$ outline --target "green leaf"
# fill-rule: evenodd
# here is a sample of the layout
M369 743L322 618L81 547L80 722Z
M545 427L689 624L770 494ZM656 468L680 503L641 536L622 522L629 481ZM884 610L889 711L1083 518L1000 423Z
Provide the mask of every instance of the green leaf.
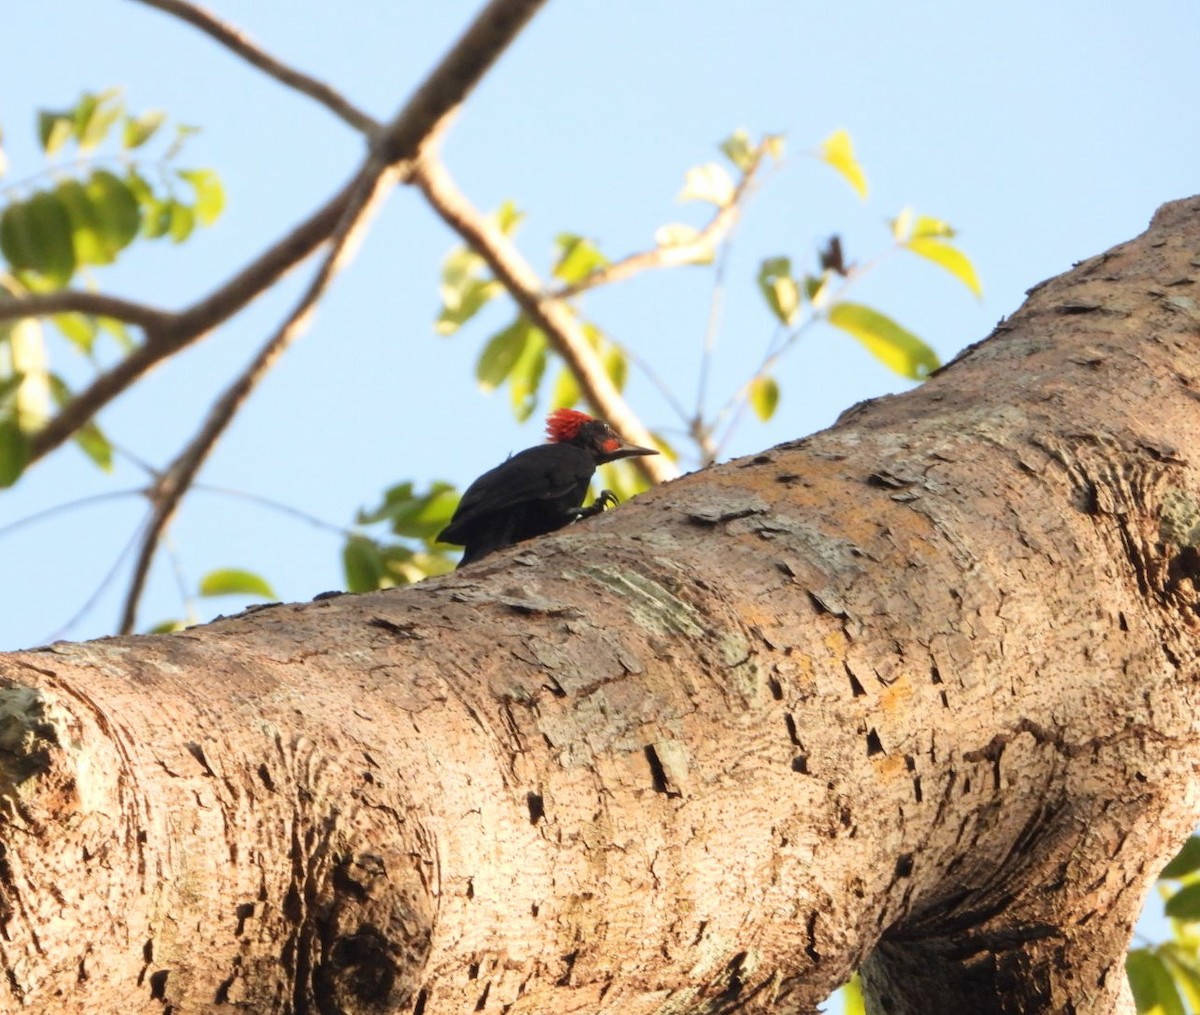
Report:
M520 422L525 421L532 413L537 403L537 395L547 362L547 342L545 334L538 327L531 327L529 337L519 358L514 365L509 375L510 399L515 418Z
M860 977L856 974L842 987L843 1015L866 1015L865 1001L862 992Z
M617 345L606 340L602 358L605 369L618 391L623 391L628 375L628 360L624 350Z
M348 591L356 593L368 592L379 588L384 572L384 568L377 544L372 540L359 536L351 536L343 548L343 566L346 577Z
M124 107L119 97L121 90L113 88L104 91L95 96L85 95L77 107L75 131L80 150L84 152L91 151L104 141L110 128L122 115Z
M1184 886L1167 900L1164 909L1167 916L1175 919L1187 921L1200 921L1200 882L1195 882Z
M65 179L58 184L54 192L67 212L71 227L73 245L76 259L79 264L103 265L113 261L116 250L102 232L100 220L85 187L76 179Z
M232 568L213 570L200 580L199 595L207 597L212 597L224 595L243 595L256 596L273 600L276 596L270 585L260 576L247 570Z
M50 156L54 154L74 135L74 117L72 112L58 112L42 110L38 112L37 128L39 140L45 153Z
M691 200L705 201L721 207L727 206L732 202L735 190L733 182L727 170L719 163L707 163L688 170L685 176L685 186L678 199L686 201Z
M75 261L70 218L64 205L51 193L39 192L26 201L10 204L0 218L0 249L14 269L31 271L43 275L55 288L64 285L75 271Z
M851 138L846 130L838 129L823 141L818 148L819 157L838 171L851 185L861 199L865 200L868 194L868 187L865 174L855 155Z
M195 227L196 215L192 208L176 200L171 200L169 204L170 212L170 223L168 232L173 242L182 243L189 237Z
M427 540L435 536L448 524L461 497L453 485L442 481L434 481L424 495L416 492L412 482L401 483L386 491L383 505L370 512L359 512L359 524L373 524L389 520L392 532L403 537Z
M749 392L749 398L751 405L759 419L765 422L771 418L776 410L780 396L780 392L777 382L769 376L757 376L751 382Z
M85 185L87 195L91 202L99 232L108 246L114 253L123 249L130 244L137 235L141 224L142 211L131 185L106 170L95 170Z
M882 313L861 304L842 302L831 307L827 315L829 322L855 337L877 358L895 372L914 380L922 380L940 365L937 356L930 347L919 338Z
M25 270L36 257L33 247L34 239L31 233L27 205L23 202L16 202L8 205L0 216L0 252L15 270Z
M982 298L982 288L974 268L969 258L954 246L939 239L923 236L914 236L903 245L906 249L937 264L956 277L974 293L978 298Z
M444 260L442 270L442 281L439 287L439 293L443 306L435 323L435 330L442 335L450 335L469 320L488 302L503 291L502 285L485 273L487 268L481 257L464 246L455 248Z
M1159 946L1157 950L1188 1006L1188 1011L1194 1013L1200 1010L1200 969L1193 949L1175 942L1167 942Z
M575 234L564 233L558 235L555 241L559 251L559 257L553 269L554 276L569 284L578 282L610 262L591 241Z
M1174 858L1168 863L1158 877L1176 879L1200 869L1200 836L1194 834L1188 838Z
M29 449L27 436L21 430L13 416L0 416L0 487L8 487L14 484L20 476L28 462Z
M54 315L51 319L57 328L78 350L86 355L91 353L97 331L97 324L95 318L76 312L70 312Z
M743 174L754 164L755 150L750 140L748 132L744 129L739 128L719 145L720 150Z
M160 621L144 633L151 635L158 635L174 633L185 629L187 625L183 621L175 619Z
M166 120L166 113L160 110L151 110L136 117L128 116L124 120L122 140L124 147L128 150L136 149L146 143L158 130Z
M956 234L954 228L946 221L929 216L923 215L916 217L911 230L911 236L916 238L927 237L953 238Z
M178 175L192 185L195 193L195 201L193 207L196 219L203 225L208 226L213 224L223 211L225 199L223 188L217 173L209 169L179 170Z
M34 195L29 202L31 227L37 236L38 264L33 267L56 286L64 286L75 272L76 264L70 218L64 205L51 193L42 192Z
M504 382L522 354L530 337L531 328L525 317L519 317L512 325L494 335L485 346L476 364L476 378L481 388L486 392L494 390Z
M1187 1015L1170 974L1159 957L1149 949L1132 949L1126 957L1126 970L1137 1011L1157 1015Z
M506 236L511 236L523 220L525 216L511 199L508 199L494 212L488 216Z
M92 461L96 465L105 472L111 472L113 468L113 447L98 426L93 422L89 422L77 430L73 438L75 442Z
M172 201L162 202L152 196L151 200L141 203L144 210L142 233L146 239L157 239L165 236L170 228L172 219Z
M791 274L791 260L786 257L774 257L762 260L758 276L758 284L768 305L780 322L786 326L792 326L802 302L800 287Z
M574 374L567 366L560 368L551 392L551 404L553 408L569 408L578 404L582 397L582 393Z
M134 348L135 342L124 322L117 319L105 316L96 317L99 328L113 337L123 351L128 352Z

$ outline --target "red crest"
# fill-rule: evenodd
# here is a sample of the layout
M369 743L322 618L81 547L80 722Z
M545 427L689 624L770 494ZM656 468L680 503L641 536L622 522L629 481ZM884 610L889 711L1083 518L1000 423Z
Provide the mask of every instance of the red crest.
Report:
M546 427L547 436L550 442L568 442L574 439L582 426L594 420L591 416L573 409L561 408L553 411L547 416Z

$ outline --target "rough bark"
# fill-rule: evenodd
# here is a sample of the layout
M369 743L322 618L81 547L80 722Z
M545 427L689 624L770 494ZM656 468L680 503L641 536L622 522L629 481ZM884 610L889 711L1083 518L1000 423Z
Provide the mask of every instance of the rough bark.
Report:
M1018 313L917 391L855 407L832 430L669 483L610 513L415 588L266 608L177 635L112 639L0 656L0 994L37 1012L613 1012L809 1011L860 965L874 1012L1127 1012L1122 959L1146 887L1197 820L1197 570L1200 565L1200 303L1200 197L1163 207L1147 233L1037 288Z

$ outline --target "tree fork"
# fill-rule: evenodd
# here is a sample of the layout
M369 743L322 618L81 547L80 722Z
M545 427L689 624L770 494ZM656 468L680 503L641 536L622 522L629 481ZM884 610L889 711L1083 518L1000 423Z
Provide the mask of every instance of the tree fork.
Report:
M860 965L872 1012L1132 1011L1121 962L1145 891L1200 814L1196 628L1200 479L1190 451L1200 443L1200 197L1164 206L1146 233L1035 289L1020 311L916 391L854 407L832 430L666 484L613 511L413 588L258 609L179 634L56 645L0 658L0 995L42 1012L369 1012L808 1012Z

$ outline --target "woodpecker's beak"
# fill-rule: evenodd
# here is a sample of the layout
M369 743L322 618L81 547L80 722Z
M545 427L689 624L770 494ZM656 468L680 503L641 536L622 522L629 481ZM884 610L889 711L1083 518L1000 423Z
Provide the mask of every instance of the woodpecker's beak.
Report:
M620 438L606 442L604 450L606 458L613 460L626 457L654 455L659 454L659 450L634 445Z

